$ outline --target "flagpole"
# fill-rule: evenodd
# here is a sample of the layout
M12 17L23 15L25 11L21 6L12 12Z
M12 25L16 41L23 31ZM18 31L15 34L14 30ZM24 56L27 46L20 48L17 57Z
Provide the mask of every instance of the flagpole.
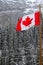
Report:
M39 29L39 47L40 45L39 50L39 65L42 65L42 33L41 24L40 24ZM39 5L40 17L40 23L41 23L41 5Z

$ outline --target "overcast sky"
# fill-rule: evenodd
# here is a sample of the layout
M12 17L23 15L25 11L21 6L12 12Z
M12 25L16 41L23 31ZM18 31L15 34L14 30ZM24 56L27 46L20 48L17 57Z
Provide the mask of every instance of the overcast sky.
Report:
M34 1L41 2L43 1L43 0L28 0L26 1L36 2Z
M30 2L41 1L39 2L43 1L43 0L24 0L27 1L32 1ZM6 0L7 1L15 1L13 0ZM1 0L3 1L5 1L3 0Z

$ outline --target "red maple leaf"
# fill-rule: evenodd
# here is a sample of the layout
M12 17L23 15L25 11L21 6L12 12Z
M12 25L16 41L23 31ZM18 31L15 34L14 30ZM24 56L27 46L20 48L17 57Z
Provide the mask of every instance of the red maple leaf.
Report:
M31 21L33 20L33 18L31 19L28 15L27 18L25 18L24 22L23 20L23 25L28 26L30 23L31 25Z

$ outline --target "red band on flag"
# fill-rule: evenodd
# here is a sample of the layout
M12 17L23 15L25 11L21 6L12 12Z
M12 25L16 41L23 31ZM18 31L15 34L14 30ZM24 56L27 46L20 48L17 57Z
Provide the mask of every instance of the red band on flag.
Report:
M21 22L22 18L20 18L17 23L16 30L17 31L21 31Z
M36 26L40 25L40 12L36 12L35 15L35 24Z

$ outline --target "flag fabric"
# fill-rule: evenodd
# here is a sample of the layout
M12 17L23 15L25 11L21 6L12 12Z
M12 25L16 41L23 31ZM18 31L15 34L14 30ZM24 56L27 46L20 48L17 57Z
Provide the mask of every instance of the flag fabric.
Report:
M40 12L38 12L40 11L36 12L33 14L26 15L20 18L17 23L16 27L16 31L21 31L26 30L32 27L33 26L39 26L40 24Z

